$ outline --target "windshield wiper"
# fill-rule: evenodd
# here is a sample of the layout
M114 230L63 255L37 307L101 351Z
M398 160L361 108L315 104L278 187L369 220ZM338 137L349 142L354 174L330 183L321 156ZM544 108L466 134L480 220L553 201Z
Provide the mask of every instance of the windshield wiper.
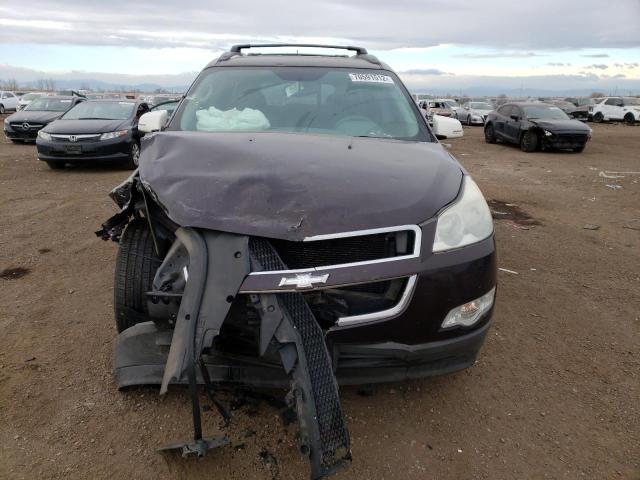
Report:
M115 120L115 119L99 117L80 117L75 120Z

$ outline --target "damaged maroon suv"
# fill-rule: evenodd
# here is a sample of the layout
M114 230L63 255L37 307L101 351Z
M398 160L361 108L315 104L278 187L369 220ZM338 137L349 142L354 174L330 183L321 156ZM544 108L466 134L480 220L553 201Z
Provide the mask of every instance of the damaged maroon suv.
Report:
M273 45L238 45L205 67L169 119L163 110L143 115L138 128L151 132L143 138L139 169L110 194L122 210L104 224L98 235L119 242L115 279L115 314L118 331L114 359L118 386L158 384L164 394L169 384L188 384L193 407L194 439L165 448L200 455L227 442L224 437L208 438L202 434L198 385L203 384L211 402L228 421L228 412L215 395L215 384L229 383L290 389L286 399L298 415L300 452L310 459L312 478L320 478L349 463L352 449L336 385L395 381L453 372L473 365L489 327L496 290L496 257L492 219L483 195L469 175L436 139L397 74L361 47L328 47L356 52L353 56L268 53ZM262 53L242 53L260 46Z

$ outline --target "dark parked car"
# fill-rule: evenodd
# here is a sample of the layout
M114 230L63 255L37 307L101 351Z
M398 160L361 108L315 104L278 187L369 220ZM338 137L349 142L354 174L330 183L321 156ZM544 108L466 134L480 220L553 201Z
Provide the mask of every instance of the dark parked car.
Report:
M37 144L38 158L54 169L63 168L66 163L82 163L100 161L122 162L130 168L137 168L140 151L140 135L137 127L139 117L150 110L146 104L127 100L90 100L77 105L57 120L38 132Z
M35 141L39 130L58 118L74 106L82 101L82 98L69 96L42 96L34 100L22 110L16 112L8 117L4 121L4 132L7 138L15 143L20 142Z
M150 111L140 123L148 131L163 130L144 137L139 170L110 194L122 210L104 224L97 235L120 242L115 275L115 316L118 332L114 357L117 385L161 384L161 394L172 382L189 384L193 409L194 441L168 447L201 455L225 440L203 438L196 382L204 382L213 400L213 382L227 382L270 387L290 385L289 401L299 417L300 451L310 459L313 479L329 474L350 461L350 443L336 384L352 384L393 381L450 373L473 365L489 328L496 290L496 255L491 213L479 188L463 168L436 139L399 77L386 65L360 47L332 47L356 51L354 56L242 54L250 45L234 47L203 69L165 127L167 113Z
M524 102L520 103L510 103L503 105L488 115L485 125L485 139L487 143L494 143L498 140L519 145L524 152L533 152L539 149L568 149L578 152L582 152L591 136L591 129L580 121L569 118L559 107L550 104L539 102Z

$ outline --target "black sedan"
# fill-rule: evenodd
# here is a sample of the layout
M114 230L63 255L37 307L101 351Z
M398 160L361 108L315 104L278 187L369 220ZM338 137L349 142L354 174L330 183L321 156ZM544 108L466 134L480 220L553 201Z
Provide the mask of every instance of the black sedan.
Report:
M137 128L139 116L149 111L147 104L128 100L97 100L80 103L57 120L38 132L37 144L38 158L48 164L51 169L63 168L66 163L82 163L100 161L108 161L124 163L128 168L137 168L140 151L140 135Z
M34 100L22 110L16 112L8 117L4 121L4 130L5 136L15 143L22 142L35 141L39 130L58 118L73 107L85 99L75 96L44 96Z
M591 136L591 129L580 121L569 118L559 107L545 103L528 102L505 104L489 114L484 129L486 143L494 143L498 140L519 145L524 152L533 152L540 149L569 149L575 152L582 152Z

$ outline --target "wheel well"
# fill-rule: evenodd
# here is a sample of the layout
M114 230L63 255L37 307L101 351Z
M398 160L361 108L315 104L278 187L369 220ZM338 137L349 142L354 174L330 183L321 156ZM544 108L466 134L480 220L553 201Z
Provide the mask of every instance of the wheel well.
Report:
M519 138L520 138L521 141L522 139L525 134L525 133L530 132L534 133L539 137L541 136L543 129L540 127L533 126L535 127L530 127L529 129L522 131Z

